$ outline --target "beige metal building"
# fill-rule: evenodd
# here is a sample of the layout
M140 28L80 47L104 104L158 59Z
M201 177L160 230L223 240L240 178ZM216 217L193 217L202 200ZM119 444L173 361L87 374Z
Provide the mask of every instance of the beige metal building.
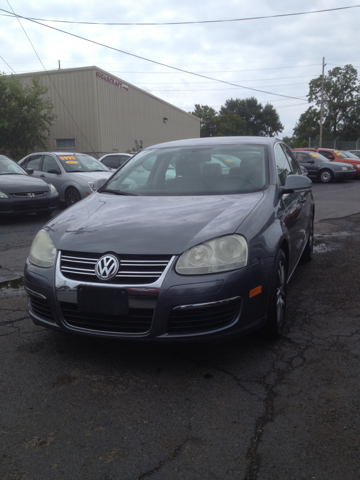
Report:
M158 143L187 138L200 138L200 119L96 67L96 66L82 68L68 69L22 74L18 76L26 83L30 82L32 76L37 76L48 89L50 99L54 106L55 122L52 127L47 147L47 151L75 151L89 153L98 157L106 153L132 151Z

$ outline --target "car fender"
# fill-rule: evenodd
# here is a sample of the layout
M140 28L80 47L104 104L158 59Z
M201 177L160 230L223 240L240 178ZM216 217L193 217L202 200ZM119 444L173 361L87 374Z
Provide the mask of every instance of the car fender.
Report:
M81 198L83 198L87 197L87 196L84 191L84 187L81 182L76 182L72 180L70 182L70 180L64 183L63 183L59 189L60 200L63 201L65 200L65 194L66 190L70 187L76 188L81 196Z

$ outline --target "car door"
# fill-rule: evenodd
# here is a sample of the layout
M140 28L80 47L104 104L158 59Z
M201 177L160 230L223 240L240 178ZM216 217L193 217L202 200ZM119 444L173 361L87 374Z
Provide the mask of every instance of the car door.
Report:
M61 186L64 181L62 168L56 160L52 156L44 154L39 177L45 181L54 185L57 190L59 190Z
M33 174L31 174L35 177L40 177L41 173L41 167L43 154L33 154L28 157L22 166L27 169L31 169L33 170Z
M317 169L318 171L317 165L314 158L312 158L311 154L310 154L306 152L296 152L295 157L299 164L307 169L309 178L316 178L317 176Z
M294 269L300 257L305 246L307 233L308 221L311 205L310 197L308 192L296 192L283 195L280 202L280 214L284 227L287 231L289 242L289 273ZM284 186L287 175L301 174L297 163L287 146L279 143L275 145L275 157L278 173L280 185Z

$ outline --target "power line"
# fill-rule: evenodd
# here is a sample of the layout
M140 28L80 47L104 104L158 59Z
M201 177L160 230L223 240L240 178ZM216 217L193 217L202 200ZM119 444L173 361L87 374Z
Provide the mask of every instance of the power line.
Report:
M80 133L93 152L95 152L95 151L90 143L85 136L76 122L60 94L49 74L47 75L60 99L69 115L72 120ZM26 31L20 21L20 20L16 14L16 17L22 29L30 43L35 53L45 72L47 73L45 67L42 62L40 57L37 52ZM12 8L8 0L7 0L10 7L12 10Z
M58 23L76 24L93 25L118 26L156 26L179 25L202 24L235 22L248 21L267 19L279 18L293 16L297 16L331 12L336 11L356 8L360 7L360 5L355 5L353 6L340 7L329 9L325 9L313 11L282 14L264 16L250 17L231 19L211 20L193 21L171 22L95 22L75 21L51 19L27 18L28 20L37 21L42 21Z
M121 53L137 58L144 60L148 62L174 70L180 72L195 76L209 80L212 80L232 86L249 90L261 93L265 93L271 95L294 99L303 101L305 99L302 98L268 92L262 90L235 84L231 82L226 81L217 79L200 74L175 67L153 60L122 50L80 36L69 32L64 31L60 29L43 24L39 22L23 16L14 13L14 16L30 21L37 24L74 37ZM3 11L7 13L12 13L1 8L0 11Z
M216 91L229 90L233 90L237 88L235 87L231 88L215 88L203 89L205 88L197 89L181 89L177 90L163 89L154 89L150 88L148 89L152 92L187 92L200 91L204 92L209 91ZM270 87L283 87L299 85L308 85L307 81L302 83L286 84L270 85ZM269 87L269 85L265 85L267 86L258 86L261 88ZM167 85L171 85L173 84L169 84Z

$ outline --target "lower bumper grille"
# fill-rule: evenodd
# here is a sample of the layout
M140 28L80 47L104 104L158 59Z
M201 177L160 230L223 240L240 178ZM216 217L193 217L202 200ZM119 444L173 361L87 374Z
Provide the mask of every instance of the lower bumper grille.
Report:
M239 298L219 305L218 304L207 306L179 309L174 309L171 314L168 327L168 334L188 334L203 333L223 328L232 324L235 320L239 313L241 304L241 299Z
M63 317L67 324L76 328L90 330L116 333L141 334L148 332L151 326L154 310L152 309L140 309L130 308L127 316L108 315L104 314L91 314L79 312L77 308L77 304L64 302L59 302Z
M42 299L34 296L30 294L27 295L29 295L31 311L37 316L45 320L54 322L54 318L50 307L46 299Z

